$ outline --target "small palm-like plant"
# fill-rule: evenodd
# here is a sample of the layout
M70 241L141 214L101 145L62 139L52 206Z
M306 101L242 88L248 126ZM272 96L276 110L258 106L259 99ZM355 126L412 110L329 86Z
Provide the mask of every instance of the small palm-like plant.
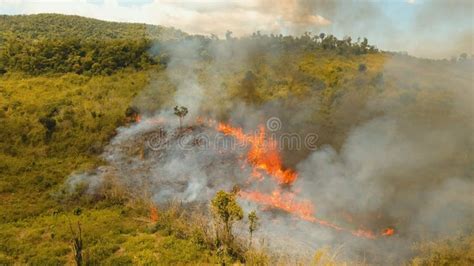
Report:
M187 115L188 111L188 109L186 107L182 106L175 106L174 109L174 114L179 117L179 121L180 129L182 126L182 122L183 118Z

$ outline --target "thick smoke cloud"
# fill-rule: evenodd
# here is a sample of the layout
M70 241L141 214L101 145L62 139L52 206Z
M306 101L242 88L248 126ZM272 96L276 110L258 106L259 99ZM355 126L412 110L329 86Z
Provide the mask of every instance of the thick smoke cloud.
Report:
M383 226L393 226L398 232L391 243L369 245L370 249L390 257L409 256L412 243L420 239L441 238L471 232L473 228L474 211L474 202L472 198L474 191L473 152L474 140L472 135L474 111L472 107L474 103L471 72L473 67L471 62L455 65L437 64L429 66L429 62L421 62L409 58L395 57L385 65L384 77L399 80L398 88L403 91L413 93L413 102L408 103L403 99L375 96L370 99L366 109L380 115L354 126L345 140L341 148L337 150L330 146L324 146L297 165L301 176L297 185L305 195L316 203L317 213L324 217L344 217L343 212L349 213L350 220L372 228L383 228ZM444 91L445 98L438 102L433 99L425 99ZM418 73L407 75L403 72L403 68L419 69ZM432 75L446 70L446 75ZM359 243L352 250L368 244ZM419 84L427 87L420 90Z
M367 37L383 50L403 51L415 56L431 58L449 58L463 53L474 54L474 22L473 18L474 6L473 1L461 0L452 2L439 0L431 1L414 1L410 4L406 3L363 1L302 1L283 1L284 5L290 7L288 13L293 17L304 18L311 15L317 14L327 19L330 23L317 25L313 23L303 23L294 28L290 32L300 34L305 31L326 32L342 37L346 35L354 37ZM268 9L280 14L282 10ZM405 9L400 9L400 5L405 5Z

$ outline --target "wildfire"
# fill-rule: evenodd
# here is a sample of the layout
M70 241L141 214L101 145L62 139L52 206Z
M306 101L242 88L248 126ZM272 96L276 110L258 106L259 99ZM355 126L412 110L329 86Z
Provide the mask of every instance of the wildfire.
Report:
M306 221L319 224L340 231L348 232L355 236L371 239L375 239L376 235L370 230L359 229L354 231L349 229L344 228L328 221L316 218L313 204L310 201L306 200L299 201L295 199L295 194L290 192L282 192L279 190L275 190L270 194L266 194L255 191L250 192L240 191L239 196L245 199L285 211L294 215Z
M151 206L150 209L150 218L153 222L157 222L159 217L158 213L158 209L154 206Z
M277 142L271 138L267 139L264 126L259 126L259 132L255 134L245 134L241 128L237 128L223 123L219 123L217 129L226 135L232 136L242 143L251 146L247 155L247 160L254 168L252 175L258 179L262 178L258 171L262 171L274 177L279 184L292 184L297 178L297 173L290 169L284 169L279 151L278 150Z
M313 204L309 201L296 201L294 193L287 192L283 193L279 190L274 190L271 195L261 193L256 191L250 192L240 191L239 196L248 200L249 200L278 208L287 212L292 213L306 220L312 219L314 214L314 208Z
M297 173L291 169L285 169L282 164L281 156L278 149L277 142L272 138L267 136L264 126L259 125L259 131L253 134L247 134L243 132L242 128L234 127L228 124L222 123L217 123L212 120L207 120L207 124L217 127L216 129L226 135L234 137L240 144L249 146L249 150L246 156L246 160L252 167L252 175L254 179L260 181L264 179L264 174L271 176L276 182L279 185L291 185L298 177ZM306 221L319 224L340 231L348 232L355 236L370 239L374 239L378 236L390 236L394 234L394 228L386 228L381 234L376 234L369 230L361 229L353 230L345 228L325 220L320 219L315 216L315 208L312 202L308 200L297 200L295 192L285 191L278 185L270 194L254 191L239 191L239 196L245 199L273 208L279 209L292 214ZM198 120L202 123L204 119Z
M394 228L388 227L390 228L386 228L383 232L382 235L385 236L390 236L394 235L395 231Z

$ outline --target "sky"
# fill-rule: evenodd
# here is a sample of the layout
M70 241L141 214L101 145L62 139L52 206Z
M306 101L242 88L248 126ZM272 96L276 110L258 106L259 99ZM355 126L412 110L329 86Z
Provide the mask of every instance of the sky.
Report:
M234 36L243 36L255 32L298 35L308 31L314 33L325 32L339 37L350 36L355 40L359 37L367 37L370 43L383 50L407 52L415 56L429 58L449 58L464 53L474 54L474 0L330 0L186 0L182 1L174 0L0 0L0 14L22 14L55 13L80 15L109 21L136 22L168 26L180 29L188 33L223 36L227 30L232 31Z

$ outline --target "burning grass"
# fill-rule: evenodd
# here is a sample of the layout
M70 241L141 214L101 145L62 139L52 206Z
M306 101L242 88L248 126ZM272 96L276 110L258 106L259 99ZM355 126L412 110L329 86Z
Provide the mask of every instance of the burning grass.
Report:
M238 140L240 144L249 146L246 158L248 163L253 168L251 181L262 182L265 176L269 176L275 181L276 185L273 191L268 194L258 191L240 191L239 196L243 198L271 208L279 209L292 214L301 219L340 231L348 232L355 236L370 239L374 239L381 236L392 236L395 232L393 228L388 228L379 234L370 230L362 229L358 229L354 230L340 226L330 222L316 217L315 208L314 204L310 201L305 199L299 199L297 193L287 189L283 190L285 186L289 188L297 180L298 174L293 170L288 168L284 168L279 150L276 141L266 134L264 125L260 125L258 132L248 134L244 133L242 128L235 127L229 124L223 123L218 123L216 129L226 135L231 136Z

